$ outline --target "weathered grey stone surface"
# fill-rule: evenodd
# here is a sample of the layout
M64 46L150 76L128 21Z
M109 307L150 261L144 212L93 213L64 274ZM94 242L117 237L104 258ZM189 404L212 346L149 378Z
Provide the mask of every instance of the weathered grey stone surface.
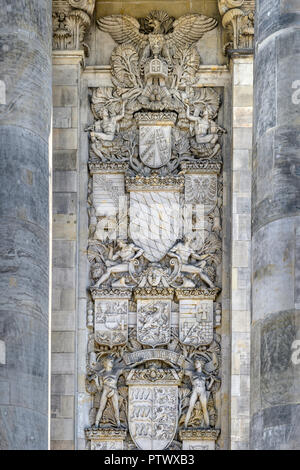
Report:
M20 2L11 2L0 0L1 21L0 28L0 80L6 84L5 104L0 104L0 241L0 340L5 342L6 353L5 362L0 362L0 449L47 449L48 429L48 248L49 241L48 210L48 155L51 109L51 4L48 0L24 0Z
M298 236L300 223L299 188L300 163L299 140L299 101L297 97L297 85L300 74L300 29L300 19L298 2L288 2L284 0L258 0L257 4L256 53L254 83L254 132L252 226L252 331L251 347L252 351L251 392L251 449L300 449L299 415L300 403L300 366L292 362L292 344L299 336L299 310L297 281L299 277L298 248Z

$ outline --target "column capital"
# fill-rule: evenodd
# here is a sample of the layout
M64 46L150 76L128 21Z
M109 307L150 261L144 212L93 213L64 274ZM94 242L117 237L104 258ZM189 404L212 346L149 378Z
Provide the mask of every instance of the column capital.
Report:
M95 0L52 0L53 9L52 10L53 32L53 50L78 50L83 49L86 55L89 56L89 49L88 45L84 43L84 37L90 26L95 6Z
M254 22L255 0L218 0L218 5L220 13L222 17L222 23L223 27L226 31L226 39L227 41L224 46L224 53L230 55L248 55L253 53L254 35Z

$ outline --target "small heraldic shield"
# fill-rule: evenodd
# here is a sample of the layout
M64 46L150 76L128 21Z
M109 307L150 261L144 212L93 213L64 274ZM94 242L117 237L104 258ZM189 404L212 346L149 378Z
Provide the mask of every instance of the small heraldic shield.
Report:
M213 300L208 300L187 299L183 300L180 300L180 304L179 337L181 342L186 345L197 347L201 345L209 345L213 339Z
M95 340L100 344L107 345L111 347L119 345L125 344L128 338L128 300L118 299L95 299Z

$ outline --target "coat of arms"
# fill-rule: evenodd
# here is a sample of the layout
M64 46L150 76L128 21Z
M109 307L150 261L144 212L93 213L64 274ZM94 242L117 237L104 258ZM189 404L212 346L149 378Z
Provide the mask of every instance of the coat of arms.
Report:
M110 346L120 345L125 344L128 338L128 300L102 299L100 300L95 300L95 338L98 343Z
M140 343L154 347L158 345L169 344L171 333L170 327L171 305L171 300L159 300L138 300L137 319L137 338Z
M144 255L149 261L154 262L160 261L168 252L172 248L176 241L180 236L182 221L179 200L179 192L154 190L156 191L132 191L130 195L130 235L135 244L144 250Z
M197 347L201 345L207 345L211 343L213 339L213 300L197 300L192 299L180 302L180 319L179 324L180 340L183 344Z
M129 429L132 438L139 448L145 450L162 450L168 447L174 437L177 428L178 412L178 388L179 380L177 374L174 370L150 368L148 369L134 370L128 375L127 383L129 386L129 407L128 411Z

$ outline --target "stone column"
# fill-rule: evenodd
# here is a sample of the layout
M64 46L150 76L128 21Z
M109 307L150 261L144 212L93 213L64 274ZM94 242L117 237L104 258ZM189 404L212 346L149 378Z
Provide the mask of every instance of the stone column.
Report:
M0 29L1 85L0 118L0 318L0 340L2 347L0 366L0 449L47 449L48 445L48 313L49 265L49 141L51 118L51 2L47 0L25 0L18 2L0 0L1 22Z
M251 449L300 449L300 365L295 349L299 343L300 333L300 144L299 136L300 86L300 5L298 1L282 0L257 0L254 86L254 144L253 167L252 254L252 328L251 417Z

